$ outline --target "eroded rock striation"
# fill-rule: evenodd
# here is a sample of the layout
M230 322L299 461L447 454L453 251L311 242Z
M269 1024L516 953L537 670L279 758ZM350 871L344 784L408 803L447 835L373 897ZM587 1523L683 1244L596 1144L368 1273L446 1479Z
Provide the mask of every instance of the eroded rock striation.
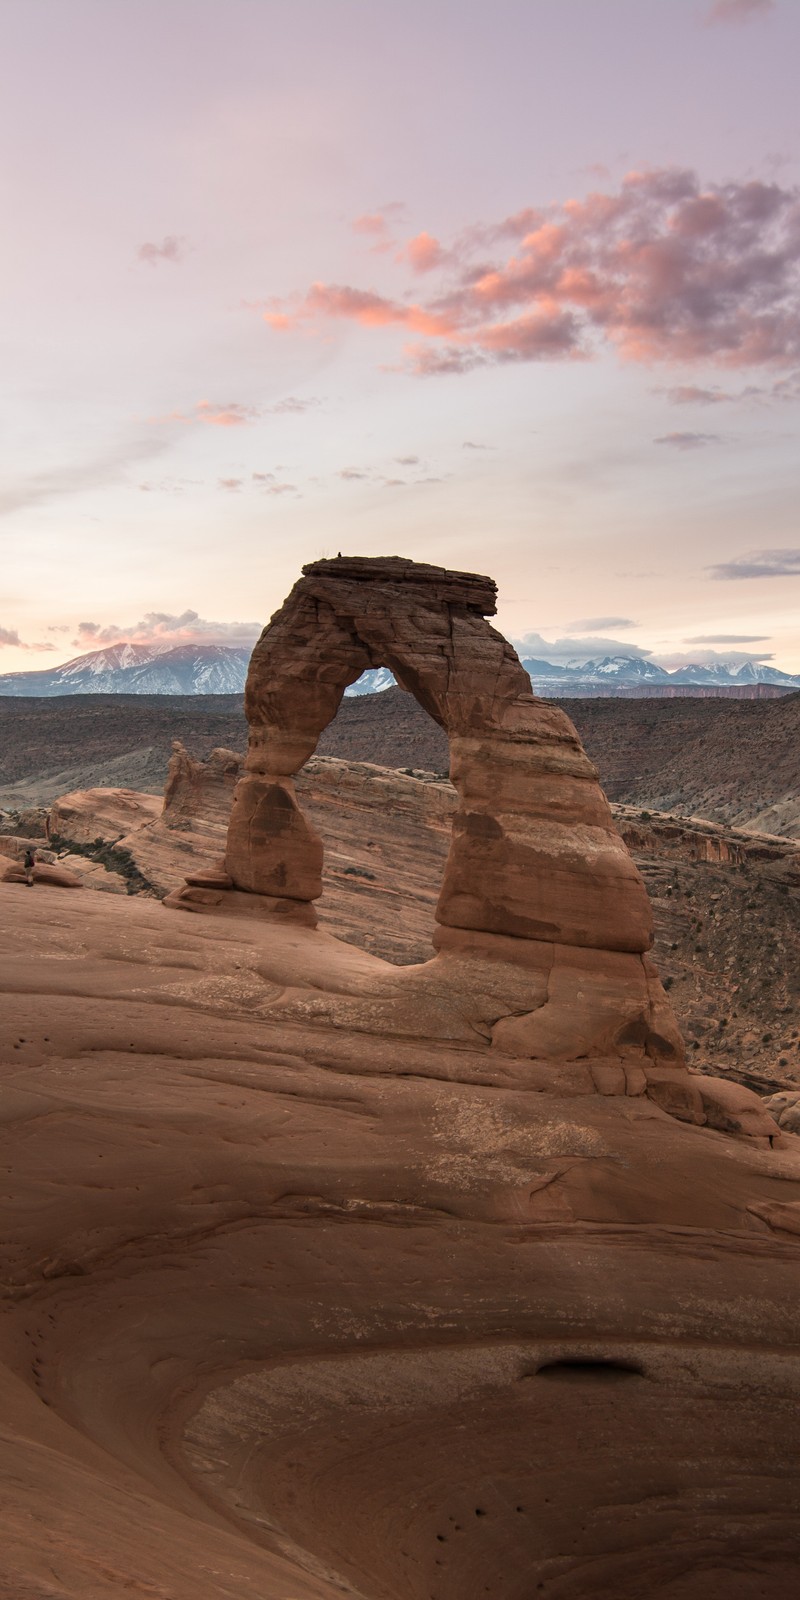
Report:
M793 1600L797 1590L800 1140L786 1127L772 1148L670 1118L644 1094L624 1099L589 1091L580 1074L507 1057L464 1028L459 996L428 994L429 1036L386 1037L378 1004L393 969L325 932L270 920L167 917L154 901L0 884L0 1158L6 1177L0 1260L0 1497L0 1594L12 1600L342 1600L738 1600ZM320 1024L333 993L341 1009Z

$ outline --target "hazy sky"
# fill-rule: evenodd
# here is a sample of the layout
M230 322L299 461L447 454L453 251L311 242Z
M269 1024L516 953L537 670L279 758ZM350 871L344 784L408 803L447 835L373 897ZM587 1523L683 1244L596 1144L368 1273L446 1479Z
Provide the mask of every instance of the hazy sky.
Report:
M52 665L110 638L174 637L250 642L308 561L326 553L397 554L492 574L500 584L500 626L513 637L616 640L672 662L749 654L800 671L800 530L797 501L800 409L800 2L793 0L313 0L0 0L3 252L0 671Z

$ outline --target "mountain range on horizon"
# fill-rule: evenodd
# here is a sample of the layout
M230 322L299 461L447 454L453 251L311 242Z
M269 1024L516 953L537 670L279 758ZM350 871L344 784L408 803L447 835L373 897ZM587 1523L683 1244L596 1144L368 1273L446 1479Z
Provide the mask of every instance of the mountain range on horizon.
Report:
M0 675L0 696L45 698L81 694L201 695L242 693L251 653L250 647L215 644L172 644L164 641L144 644L119 643L85 654L54 668ZM705 692L751 694L800 690L800 676L757 662L692 664L670 671L643 657L618 654L597 659L556 664L542 658L522 657L522 663L530 677L534 691L545 697L665 695L695 687ZM394 676L387 667L370 669L344 692L349 696L381 692L395 685Z

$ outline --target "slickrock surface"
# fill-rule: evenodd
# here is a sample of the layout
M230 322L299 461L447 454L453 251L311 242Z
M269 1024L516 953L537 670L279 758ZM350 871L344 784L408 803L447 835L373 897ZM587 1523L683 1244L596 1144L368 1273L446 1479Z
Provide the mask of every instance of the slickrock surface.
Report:
M90 798L85 791L71 792L58 797L50 807L48 832L51 839L78 844L92 844L98 838L113 843L161 814L163 803L158 797L127 789L111 788L91 791Z
M731 1076L759 1091L800 1082L800 851L794 842L717 826L698 819L652 814L618 806L611 811L646 883L654 912L656 964L666 986L692 1062L704 1072ZM325 843L324 892L317 909L321 925L340 938L400 965L430 958L435 905L445 863L456 796L449 783L357 763L314 757L298 776L297 790L305 812ZM175 760L169 805L161 816L122 839L119 866L138 870L135 892L169 893L187 872L211 867L224 850L234 756L206 765L205 777L198 782L198 763L183 753ZM133 881L102 862L118 859L116 850L91 856L68 855L65 864L91 886L127 892ZM86 791L82 797L84 828L91 838L103 833L107 805L105 791ZM41 841L0 837L0 851L22 860L27 846Z
M669 1117L648 1099L591 1094L575 1075L502 1056L458 1026L464 1001L430 993L430 1017L450 1015L452 1037L401 1039L327 1023L328 1008L395 982L393 970L323 932L231 918L174 917L153 901L0 886L3 1166L7 1176L0 1330L0 1465L4 1511L0 1593L24 1600L115 1600L128 1593L168 1600L328 1600L345 1593L371 1600L600 1600L787 1600L797 1591L799 1141L785 1133L773 1149Z

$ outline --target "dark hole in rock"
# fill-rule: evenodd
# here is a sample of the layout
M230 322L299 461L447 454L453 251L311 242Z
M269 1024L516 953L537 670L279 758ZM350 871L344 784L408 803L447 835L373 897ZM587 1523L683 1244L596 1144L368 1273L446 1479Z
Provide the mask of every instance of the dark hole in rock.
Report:
M533 1373L525 1375L561 1381L588 1379L610 1382L644 1375L640 1367L632 1363L601 1359L573 1358L566 1358L561 1360L545 1363Z

